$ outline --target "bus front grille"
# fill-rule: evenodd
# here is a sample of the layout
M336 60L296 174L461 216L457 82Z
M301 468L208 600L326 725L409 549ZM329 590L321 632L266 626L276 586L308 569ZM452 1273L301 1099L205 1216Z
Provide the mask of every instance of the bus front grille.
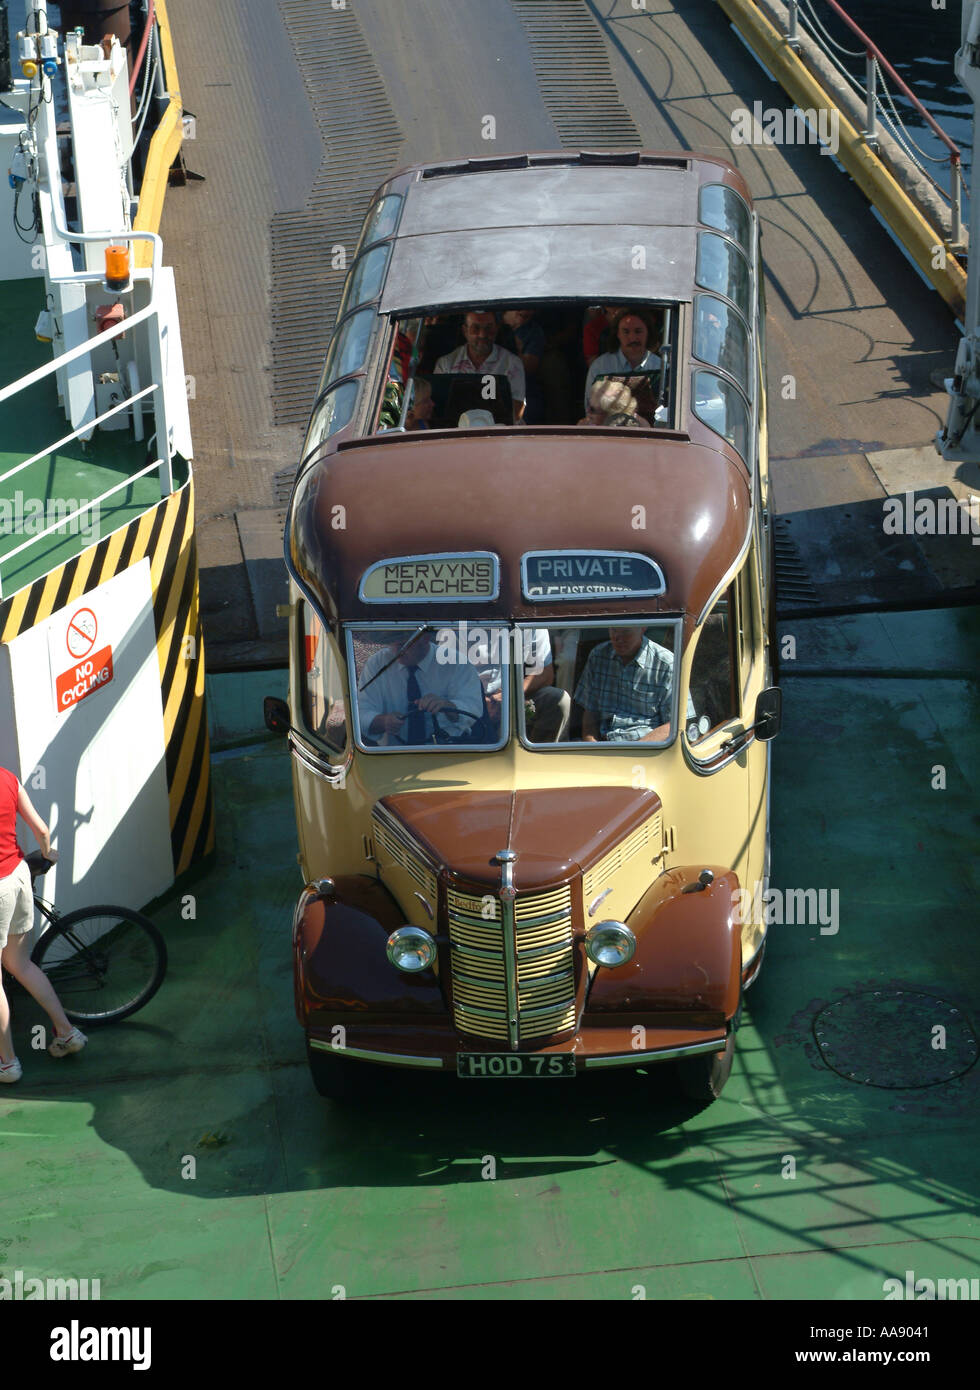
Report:
M575 1027L576 1009L570 885L557 889L519 895L515 902L515 942L517 1009L520 1041L540 1038ZM467 1034L507 1042L507 979L500 900L491 893L481 898L452 890L448 894L448 911L452 958L454 1017L457 1028Z

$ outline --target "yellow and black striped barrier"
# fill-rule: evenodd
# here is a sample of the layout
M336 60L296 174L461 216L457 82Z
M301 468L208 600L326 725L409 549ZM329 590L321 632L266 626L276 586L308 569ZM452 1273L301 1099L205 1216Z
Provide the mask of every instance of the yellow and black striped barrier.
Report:
M0 603L0 642L5 644L145 558L149 558L154 622L162 701L172 854L175 875L179 875L214 849L214 818L210 778L209 742L205 702L205 664L198 600L198 571L194 521L193 479L134 520Z

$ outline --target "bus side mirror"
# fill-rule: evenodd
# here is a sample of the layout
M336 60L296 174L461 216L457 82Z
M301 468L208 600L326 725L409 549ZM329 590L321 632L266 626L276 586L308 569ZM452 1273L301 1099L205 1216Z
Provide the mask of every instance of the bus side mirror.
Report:
M266 727L275 734L288 734L290 728L289 709L287 703L280 698L270 696L264 698L263 706L264 720Z
M781 727L781 690L777 685L761 691L757 699L754 718L754 732L757 740L768 741L776 737Z

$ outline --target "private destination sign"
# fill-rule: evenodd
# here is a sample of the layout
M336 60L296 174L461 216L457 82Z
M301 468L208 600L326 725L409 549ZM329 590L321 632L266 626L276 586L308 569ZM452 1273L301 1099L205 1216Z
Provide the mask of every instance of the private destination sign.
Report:
M499 561L495 554L488 552L474 552L465 554L455 553L391 558L374 564L365 571L360 583L360 597L363 602L390 603L433 601L475 602L496 599L499 591Z
M530 552L522 557L522 591L527 600L583 600L599 596L610 598L639 598L659 596L665 592L666 584L661 567L647 556L629 552L583 551Z

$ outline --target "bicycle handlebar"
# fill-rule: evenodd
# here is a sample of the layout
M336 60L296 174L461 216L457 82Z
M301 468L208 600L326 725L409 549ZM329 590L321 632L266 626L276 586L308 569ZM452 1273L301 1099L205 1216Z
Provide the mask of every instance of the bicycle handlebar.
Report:
M28 866L33 881L37 878L42 876L53 866L55 861L46 857L39 849L25 856L25 860Z

